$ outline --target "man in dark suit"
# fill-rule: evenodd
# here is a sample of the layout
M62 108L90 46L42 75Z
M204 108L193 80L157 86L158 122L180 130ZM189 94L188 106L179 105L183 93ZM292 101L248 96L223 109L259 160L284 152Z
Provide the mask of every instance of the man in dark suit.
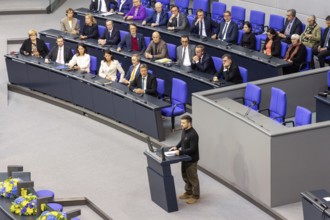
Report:
M145 58L150 59L157 59L168 58L168 54L167 45L165 41L161 39L159 32L155 31L152 35L152 40L146 50L145 54Z
M50 60L54 61L58 63L64 64L69 62L73 56L71 48L64 45L64 40L62 36L58 36L57 39L57 46L54 46L45 58L45 63L50 63Z
M191 67L192 61L193 61L193 57L195 53L195 45L189 44L189 38L187 35L183 35L182 37L181 35L181 43L182 45L177 47L177 62L182 66L186 66Z
M228 82L231 82L236 84L241 83L243 82L238 66L232 62L232 59L230 54L225 54L222 56L222 60L223 64L220 70L214 75L213 80L214 82L218 82L220 77L221 78L222 78Z
M160 2L156 2L155 5L155 11L148 17L142 22L142 25L150 24L152 26L150 27L162 26L167 24L168 20L168 16L167 12L162 9L162 5Z
M213 28L217 28L218 26L218 24L214 21L211 19L207 17L205 17L204 12L202 9L198 9L196 13L197 15L190 30L191 33L197 34L202 37L211 37L211 36L213 32Z
M171 12L172 14L167 24L168 30L174 31L187 30L185 31L189 30L189 23L187 18L184 14L180 13L179 14L179 10L177 6L173 6L171 9Z
M302 24L300 20L296 17L296 10L294 9L291 9L287 10L287 17L285 21L285 24L282 30L278 33L280 38L282 39L282 41L288 44L291 44L291 36L294 34L298 34L299 36L302 32Z
M328 56L330 56L330 15L326 17L326 26L327 26L324 31L323 35L321 39L320 46L319 44L318 48L313 48L313 55L316 55L318 58L320 65L320 67L324 67L325 65L325 58ZM312 59L311 66L313 68L315 68L314 63L314 59Z
M141 58L139 54L133 54L131 58L132 64L129 68L123 80L124 85L125 84L128 84L140 75L140 60Z
M91 0L90 6L90 10L96 11L107 12L112 11L119 6L116 0ZM112 7L110 7L110 4L112 4Z
M157 96L157 81L155 76L148 74L148 68L146 64L141 64L140 67L140 75L131 82L129 86L129 89L138 94L148 94L153 96Z
M193 58L192 65L192 69L207 73L212 75L216 72L213 60L212 59L205 51L205 49L203 45L197 45L195 49L195 55Z
M119 44L118 43L117 51L120 52L125 45L127 49L129 51L138 51L142 53L145 51L146 47L145 40L143 35L139 33L137 33L137 28L136 24L132 23L131 23L129 27L130 33L126 35L123 39L122 38Z
M118 6L118 14L122 15L127 14L132 7L133 7L133 3L132 0L121 0L121 2Z
M228 43L235 44L237 43L238 29L238 27L236 23L231 20L231 13L230 11L226 11L225 13L224 11L224 20L219 24L215 34L213 35L212 36L213 39L217 39L228 42Z
M111 20L107 20L106 23L107 30L106 30L98 41L99 44L102 45L117 45L120 41L120 32L115 28L113 23Z

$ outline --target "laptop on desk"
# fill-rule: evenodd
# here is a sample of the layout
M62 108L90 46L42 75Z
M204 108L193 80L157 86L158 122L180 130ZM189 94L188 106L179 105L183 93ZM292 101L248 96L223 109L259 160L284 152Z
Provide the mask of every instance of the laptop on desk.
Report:
M148 146L150 152L154 153L161 159L166 158L165 153L165 152L169 152L169 148L167 147L163 147L159 149L156 149L155 151L154 146L153 148L149 135L146 139ZM162 150L163 149L165 150Z

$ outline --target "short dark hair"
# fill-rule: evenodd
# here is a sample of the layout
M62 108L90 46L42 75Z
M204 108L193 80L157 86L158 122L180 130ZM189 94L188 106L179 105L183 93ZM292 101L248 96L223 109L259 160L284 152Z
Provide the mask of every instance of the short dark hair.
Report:
M232 56L229 54L227 53L223 55L222 58L223 59L226 57L227 58L231 60L232 60Z
M325 20L328 21L330 21L330 15L328 15Z
M134 23L130 23L129 26L135 26L133 27L137 28L137 25Z
M57 38L58 39L64 39L62 35L58 35Z
M71 8L69 8L66 10L66 14L68 14L68 12L73 12L75 11Z
M198 48L202 49L203 53L205 51L205 47L202 45L198 45L194 48L197 49Z
M179 10L178 6L174 5L171 7L171 9L176 8L178 9L176 10Z
M83 47L84 49L84 54L88 53L87 52L87 48L85 44L81 43L79 43L76 48L76 54L79 55L79 51L78 50L79 46Z
M189 39L190 40L188 35L183 35L182 34L181 39L183 38L187 38L189 43Z
M192 123L192 119L191 116L187 115L183 115L181 118L181 120L185 120L190 123Z
M245 21L244 24L245 25L250 29L252 29L252 26L250 22L249 21Z
M227 10L227 11L224 12L224 14L227 13L231 16L231 12Z
M196 16L197 14L197 13L201 12L205 13L204 12L202 9L198 9L196 12Z

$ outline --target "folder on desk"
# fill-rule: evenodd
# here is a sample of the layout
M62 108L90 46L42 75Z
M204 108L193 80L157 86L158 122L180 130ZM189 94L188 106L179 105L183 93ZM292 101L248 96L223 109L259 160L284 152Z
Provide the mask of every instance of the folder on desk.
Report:
M56 66L55 68L61 70L65 70L69 67L65 65L58 65L60 66Z
M167 63L172 62L172 60L168 58L163 58L161 59L155 60L156 63Z
M105 12L107 13L103 13L100 15L105 16L109 16L115 14L114 12Z

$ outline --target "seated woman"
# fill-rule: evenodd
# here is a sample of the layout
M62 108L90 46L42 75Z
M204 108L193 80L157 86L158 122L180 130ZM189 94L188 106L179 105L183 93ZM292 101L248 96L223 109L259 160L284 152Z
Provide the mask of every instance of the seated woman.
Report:
M264 45L263 50L262 50L264 54L266 54L270 56L276 57L280 57L281 53L281 42L277 32L272 28L270 28L267 33L267 38Z
M74 13L73 9L72 8L68 8L66 11L66 17L62 19L61 20L61 31L72 34L79 34L80 28L77 19L73 17Z
M45 58L47 55L49 51L48 48L44 42L44 41L38 38L37 37L37 31L33 30L29 30L28 33L29 38L24 41L20 49L20 53L24 55L29 55L37 57Z
M256 40L255 34L251 32L252 28L252 26L250 22L246 21L243 26L244 34L242 38L241 45L243 47L250 49L255 50L255 46Z
M103 78L105 78L112 81L116 81L119 80L119 82L123 82L125 72L118 61L119 60L114 60L113 56L111 51L107 49L107 50L104 51L104 60L101 61L101 65L100 66L98 75ZM120 75L120 79L117 79L117 71L119 71Z
M302 43L306 46L313 48L317 48L319 44L321 37L321 30L320 26L316 23L316 19L315 15L310 15L307 20L308 24L306 27L305 31L301 34L300 39Z
M285 60L292 64L292 65L284 67L283 70L283 74L288 74L298 72L300 68L301 64L302 64L306 61L306 57L307 53L305 45L300 42L300 36L297 34L293 34L291 37L291 42L292 42L288 50L284 59Z
M91 38L94 39L98 39L98 28L96 20L92 15L93 14L86 14L85 19L85 23L82 30L80 37L80 39L87 39Z
M90 56L91 55L87 54L87 49L85 45L83 44L78 44L77 48L76 49L76 53L73 57L69 62L68 64L69 68L76 69L74 70L79 70L90 73Z

